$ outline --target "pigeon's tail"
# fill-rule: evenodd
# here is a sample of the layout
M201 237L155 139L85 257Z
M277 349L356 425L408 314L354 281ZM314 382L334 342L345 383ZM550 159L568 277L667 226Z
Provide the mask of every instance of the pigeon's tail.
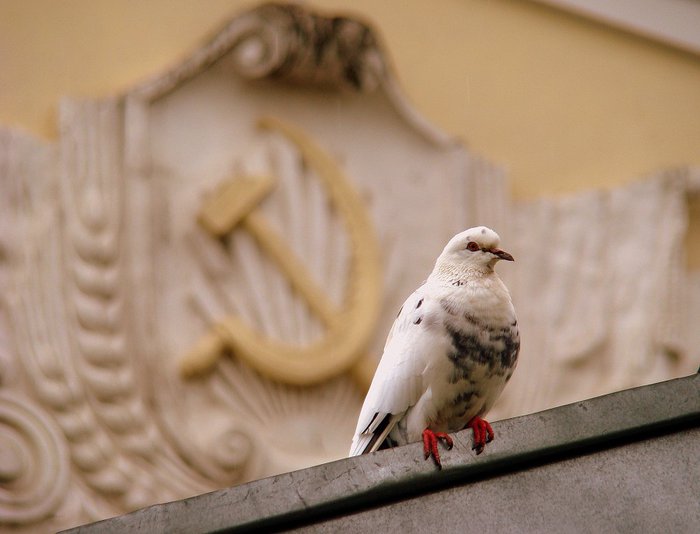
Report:
M348 456L355 456L375 451L381 448L385 448L392 445L385 444L390 441L389 434L396 424L402 415L382 414L377 413L365 430L355 436Z
M356 456L370 452L368 445L372 437L370 436L356 436L352 443L350 450L348 455L349 457Z

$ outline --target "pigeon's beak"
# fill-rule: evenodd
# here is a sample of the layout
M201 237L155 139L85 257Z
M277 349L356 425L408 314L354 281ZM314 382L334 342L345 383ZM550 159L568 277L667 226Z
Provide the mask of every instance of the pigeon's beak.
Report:
M490 249L489 252L490 252L500 259L508 261L514 261L514 259L512 255L502 250L494 248L495 249Z

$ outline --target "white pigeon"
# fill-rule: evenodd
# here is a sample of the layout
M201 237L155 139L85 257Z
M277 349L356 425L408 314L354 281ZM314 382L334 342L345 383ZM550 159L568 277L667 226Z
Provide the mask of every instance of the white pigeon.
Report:
M459 233L448 242L426 282L405 301L391 329L379 364L362 408L350 451L350 457L379 449L423 440L425 457L432 456L440 469L441 465L437 444L442 439L449 450L453 441L447 433L471 427L474 434L474 447L478 455L494 436L491 425L482 418L493 405L515 369L520 345L516 316L509 292L493 269L498 260L513 261L513 257L499 248L500 237L493 230L480 226Z

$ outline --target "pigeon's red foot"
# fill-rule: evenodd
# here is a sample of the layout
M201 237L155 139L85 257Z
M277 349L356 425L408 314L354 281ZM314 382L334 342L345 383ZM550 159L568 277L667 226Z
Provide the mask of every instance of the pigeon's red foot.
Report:
M485 445L494 439L494 432L490 424L485 420L478 416L474 416L467 424L465 428L471 428L473 431L473 438L474 444L472 449L476 450L476 454L483 452Z
M431 430L426 428L422 433L424 449L424 458L426 459L431 455L439 469L442 469L440 455L438 449L438 441L442 440L449 451L453 446L453 440L447 433L439 432L434 432Z

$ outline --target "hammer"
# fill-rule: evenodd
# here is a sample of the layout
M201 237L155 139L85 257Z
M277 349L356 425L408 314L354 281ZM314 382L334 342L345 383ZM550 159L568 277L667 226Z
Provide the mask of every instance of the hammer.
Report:
M219 238L226 235L238 226L253 236L260 246L283 272L294 290L304 298L310 308L321 320L329 330L339 319L339 314L334 305L321 290L299 260L293 250L279 236L256 208L259 204L274 187L274 180L268 176L246 176L236 178L223 183L213 196L206 199L198 215L198 223L213 236ZM185 357L182 363L182 374L187 377L197 374L214 364L216 360L225 348L224 336L215 327L199 341Z

